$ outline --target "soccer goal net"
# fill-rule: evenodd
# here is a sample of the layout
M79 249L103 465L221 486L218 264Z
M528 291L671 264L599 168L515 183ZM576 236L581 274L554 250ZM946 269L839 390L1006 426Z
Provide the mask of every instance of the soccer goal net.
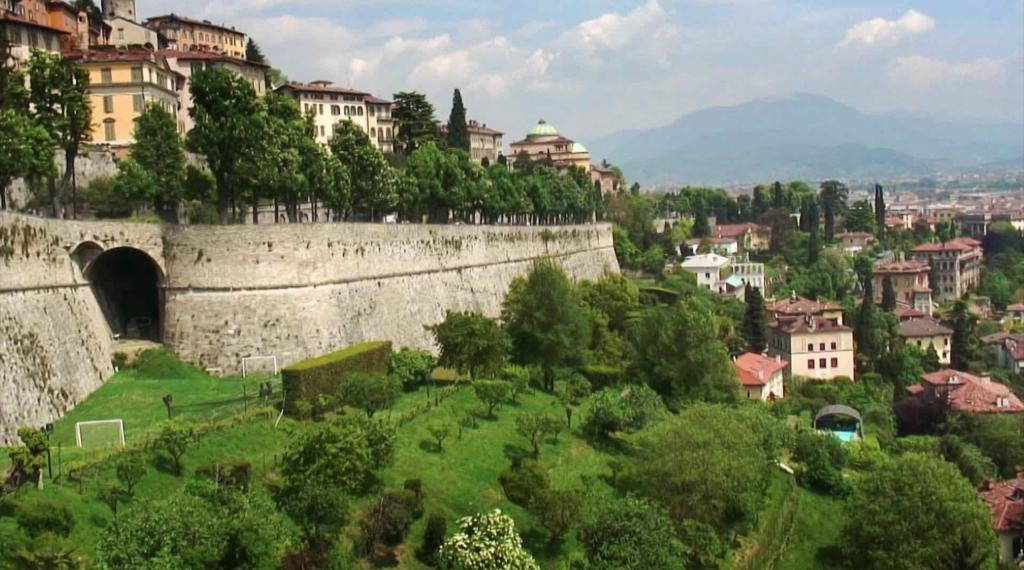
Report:
M125 435L123 419L111 419L109 420L101 420L77 422L75 426L76 447L105 447L125 446Z
M278 362L276 355L270 355L266 356L255 356L243 357L241 361L243 378L253 375L276 375L279 373Z

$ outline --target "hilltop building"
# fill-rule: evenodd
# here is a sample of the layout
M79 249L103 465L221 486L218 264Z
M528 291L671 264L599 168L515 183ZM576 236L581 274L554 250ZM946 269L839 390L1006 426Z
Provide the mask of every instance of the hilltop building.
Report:
M111 27L99 17L95 17L86 10L78 8L63 0L47 0L46 5L50 25L67 33L61 40L61 51L80 50L86 50L94 46L109 45L111 36Z
M317 80L306 84L293 82L279 87L277 92L295 99L304 113L311 113L314 118L314 127L317 141L326 146L334 134L336 125L342 121L352 122L364 130L377 148L386 153L393 152L394 137L397 127L391 113L393 102L376 97L366 92L334 86L332 82L324 80Z
M854 345L852 329L843 325L839 321L808 313L803 315L781 316L768 325L768 350L771 355L778 356L790 363L789 370L789 377L806 377L826 380L841 377L854 378Z
M929 243L918 246L911 253L911 259L928 263L938 278L937 286L941 299L957 299L978 285L980 281L983 261L983 252L980 241L967 237L961 237L942 243Z
M545 162L550 161L551 165L557 168L579 167L589 173L591 169L590 152L580 143L561 135L556 128L542 119L531 130L524 139L511 143L512 161L527 160L535 162Z
M166 48L179 51L200 51L218 53L245 60L247 39L245 34L230 27L215 24L207 20L197 20L172 14L152 17L146 20L145 26L155 31L166 39Z
M734 363L742 394L745 398L766 401L773 401L784 397L784 386L783 382L784 372L788 364L777 355L773 358L757 353L746 352L736 357Z
M901 321L899 325L899 334L906 344L914 344L926 351L930 345L938 355L940 364L950 365L951 345L953 331L935 320L927 318L917 318Z
M106 24L112 28L110 44L121 48L140 47L152 50L157 49L161 44L159 34L155 31L125 17L117 16L105 20Z
M835 238L839 241L844 253L851 254L855 254L871 246L875 243L875 236L868 232L843 232L835 234Z
M999 561L1010 566L1024 561L1024 470L1018 468L1016 478L1004 481L985 481L978 491L979 495L987 504L990 510L992 526L999 539Z
M816 316L843 324L843 310L841 306L833 303L821 302L800 297L794 293L788 298L779 300L769 305L767 309L772 318L778 320L790 317L807 316Z
M602 196L614 193L621 190L620 183L620 179L616 176L615 171L610 168L606 168L594 165L591 165L591 178L595 185L595 187L599 189Z
M721 294L726 292L726 280L730 274L730 260L726 257L713 253L689 256L679 266L684 270L694 274L696 278L697 285L713 292Z
M1007 386L993 381L987 376L979 376L952 369L946 369L922 375L922 383L906 387L909 393L927 403L939 405L951 412L974 413L1024 413L1024 404Z
M54 53L61 53L62 42L67 42L64 38L70 35L68 31L52 25L46 3L42 0L0 0L0 31L8 41L11 55L16 65L24 65L29 59L33 49Z
M170 68L165 58L150 50L135 48L126 50L73 52L65 55L88 71L90 80L89 97L93 112L93 141L108 144L116 154L126 154L127 148L134 143L135 120L141 115L147 105L156 104L168 111L178 121L181 112L179 104L184 77Z
M888 277L896 294L897 301L901 301L926 315L931 315L933 311L932 292L929 281L929 276L931 269L927 262L919 261L895 261L875 266L873 272L873 285L876 304L882 299L885 278Z
M711 229L713 236L718 239L732 239L736 241L740 251L747 252L753 251L757 252L764 251L769 248L771 233L770 227L752 223L742 223L738 224L714 224Z
M478 164L483 164L485 159L488 165L497 163L498 157L502 155L503 141L502 143L503 132L488 127L486 123L482 124L475 120L468 120L467 124L470 146L469 151L472 159ZM447 133L447 124L441 124L440 129L443 135Z
M982 338L982 342L989 346L995 347L998 352L998 362L999 366L1018 374L1024 372L1024 334L1002 332L986 336Z
M137 16L135 0L102 0L101 6L103 18L107 19L122 18L131 21L135 21Z

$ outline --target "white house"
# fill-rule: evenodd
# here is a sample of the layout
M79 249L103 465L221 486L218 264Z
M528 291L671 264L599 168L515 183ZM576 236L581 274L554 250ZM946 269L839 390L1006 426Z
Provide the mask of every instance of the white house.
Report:
M685 259L679 267L696 275L698 286L706 288L717 293L725 293L727 286L725 282L729 275L730 261L727 257L712 253L691 256Z

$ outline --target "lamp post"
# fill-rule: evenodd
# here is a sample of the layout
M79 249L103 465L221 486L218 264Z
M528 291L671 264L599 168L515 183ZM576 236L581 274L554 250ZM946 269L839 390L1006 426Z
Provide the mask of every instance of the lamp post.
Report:
M51 481L53 480L52 469L52 460L50 446L50 437L53 431L54 427L54 423L48 423L44 425L43 431L47 440L47 456L48 474Z

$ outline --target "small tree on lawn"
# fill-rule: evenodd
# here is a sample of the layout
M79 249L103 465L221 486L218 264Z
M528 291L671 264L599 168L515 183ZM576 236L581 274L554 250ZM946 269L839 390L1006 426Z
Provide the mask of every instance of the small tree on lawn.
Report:
M146 475L146 467L141 455L137 454L123 455L117 462L115 466L115 470L118 481L123 485L129 496L134 495L134 489L138 482Z
M117 516L118 510L118 506L128 501L131 496L125 489L115 485L106 485L97 490L97 499L107 505L113 514Z
M527 439L532 446L535 458L539 456L541 440L544 432L544 414L537 412L529 412L518 414L515 418L516 429L517 433Z
M438 451L443 451L443 441L449 437L451 433L450 427L446 424L439 423L435 423L428 426L427 429L431 436L435 439Z
M393 406L402 392L402 382L393 376L377 374L353 373L346 377L341 388L341 394L344 402L348 405L361 409L366 413L368 418L372 418L376 412Z
M172 460L175 470L179 476L182 472L181 458L192 443L194 439L194 431L192 427L178 422L171 421L166 423L159 434L155 442L155 446L168 454Z
M17 435L24 445L12 448L8 453L12 463L13 473L12 479L18 484L28 481L35 481L39 489L43 489L43 468L46 464L46 456L49 445L45 434L37 428L24 427L18 430Z
M488 416L493 416L494 408L507 400L510 393L510 387L508 382L488 380L480 380L473 383L476 396L487 406L487 410Z
M581 520L586 503L585 496L582 492L575 490L547 490L538 495L531 505L531 510L548 533L550 542L553 546L562 540L571 528Z
M438 556L440 567L446 570L539 570L539 565L523 547L521 538L516 531L514 521L497 509L489 513L467 517L459 520L460 531L447 540L440 548Z
M571 374L558 386L557 395L565 407L566 419L566 427L571 429L573 413L576 408L591 394L592 388L591 382L581 375L577 374Z
M530 369L522 366L513 365L504 367L501 375L502 379L509 384L511 397L512 401L516 403L518 395L529 391L531 375Z
M432 565L435 563L438 551L444 542L447 529L446 519L440 515L434 514L429 517L426 528L424 532L422 544L417 554L420 559L426 563Z
M499 327L495 320L476 313L448 312L444 321L429 328L434 335L441 348L439 363L443 366L454 368L460 372L468 372L471 378L476 378L478 373L488 374L497 371L507 359L510 348L510 341L504 330Z

